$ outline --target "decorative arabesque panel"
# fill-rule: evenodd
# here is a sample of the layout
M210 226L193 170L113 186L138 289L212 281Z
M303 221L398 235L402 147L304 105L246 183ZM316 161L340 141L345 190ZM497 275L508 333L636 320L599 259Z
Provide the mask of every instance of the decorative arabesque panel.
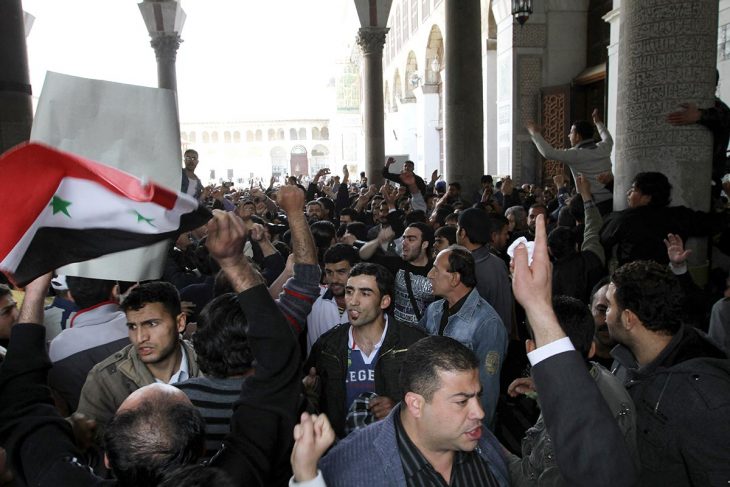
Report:
M543 131L543 135L546 141L556 148L565 148L565 141L568 128L566 125L568 105L568 98L569 94L566 92L554 92L552 93L543 93L542 105ZM543 184L549 184L554 176L560 174L565 174L565 165L561 162L554 160L545 160L543 167Z

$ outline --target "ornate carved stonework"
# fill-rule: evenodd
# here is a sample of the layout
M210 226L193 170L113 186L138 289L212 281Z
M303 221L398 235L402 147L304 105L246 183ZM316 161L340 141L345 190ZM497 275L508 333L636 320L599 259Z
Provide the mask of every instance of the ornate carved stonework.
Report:
M718 0L643 0L622 2L618 74L617 119L614 201L618 210L625 204L623 196L636 173L642 171L660 171L667 175L674 186L673 202L700 209L708 207L711 160L711 133L701 126L695 125L677 127L666 124L666 114L678 109L680 102L695 102L700 108L713 105L716 57Z
M176 61L176 54L182 40L178 34L162 34L151 39L150 43L154 50L158 60Z
M567 116L566 112L568 108L567 98L568 94L566 90L562 92L555 92L544 94L542 101L542 113L544 124L543 131L543 135L546 141L556 148L565 148L565 135L567 132L566 122ZM543 167L543 184L549 183L553 176L566 173L565 165L561 162L553 160L545 160Z
M382 53L387 33L389 30L388 28L370 27L363 27L359 29L356 41L360 47L364 55L375 54Z
M520 27L513 27L513 46L518 47L546 47L547 31L545 24L528 23Z

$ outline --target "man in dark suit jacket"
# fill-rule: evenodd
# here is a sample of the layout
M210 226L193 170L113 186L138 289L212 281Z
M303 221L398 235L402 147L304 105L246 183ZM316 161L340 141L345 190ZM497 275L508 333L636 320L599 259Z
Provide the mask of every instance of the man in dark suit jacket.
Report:
M527 355L532 365L532 376L539 391L543 416L553 443L558 465L568 485L617 486L633 486L638 479L638 473L619 427L590 374L581 355L577 352L557 321L551 302L551 272L545 227L545 216L537 217L535 245L532 264L528 265L527 248L522 245L515 250L513 286L515 297L524 308L534 333L536 349Z

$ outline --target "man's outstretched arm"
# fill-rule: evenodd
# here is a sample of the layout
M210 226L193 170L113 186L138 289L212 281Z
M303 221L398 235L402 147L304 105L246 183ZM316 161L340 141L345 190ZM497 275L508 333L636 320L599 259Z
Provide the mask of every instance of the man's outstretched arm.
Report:
M234 214L216 211L208 226L209 230L207 245L211 255L216 259L238 294L237 298L246 315L248 326L248 340L255 359L255 373L245 380L231 420L231 433L226 437L222 448L210 464L224 469L238 485L264 486L270 484L269 479L282 464L288 464L286 453L292 441L291 432L295 424L299 394L300 351L294 335L285 318L270 295L262 277L252 268L243 254L246 231L243 221Z
M81 457L76 447L71 426L57 411L47 385L47 373L51 363L46 352L45 331L43 324L43 304L51 276L47 274L28 284L19 316L19 323L12 327L9 350L0 373L0 442L7 451L7 461L19 485L51 486L56 485L96 485L98 481L87 467L80 465L75 459Z
M547 250L547 240L544 217L538 216L533 263L528 266L527 249L523 244L515 250L513 287L516 299L525 309L538 348L527 356L532 364L532 376L540 393L540 402L547 429L553 441L557 462L563 476L569 485L620 486L633 486L638 478L638 473L618 425L586 367L583 359L566 336L559 324L552 308L551 283L552 270Z
M287 214L291 236L292 253L294 262L293 271L293 276L283 285L283 289L277 300L279 307L297 334L303 330L312 306L320 292L319 284L321 274L314 237L303 213L304 201L304 193L295 186L286 186L281 188L278 197L281 207Z

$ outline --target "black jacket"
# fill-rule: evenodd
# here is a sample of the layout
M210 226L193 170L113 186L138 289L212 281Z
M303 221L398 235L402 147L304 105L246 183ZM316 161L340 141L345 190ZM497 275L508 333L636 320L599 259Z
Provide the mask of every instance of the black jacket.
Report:
M726 355L701 332L693 328L687 327L681 329L653 362L639 368L629 350L620 345L611 352L620 365L614 370L619 379L625 379L625 385L635 404L637 416L637 441L642 467L639 486L726 485L730 476L730 363Z
M321 336L313 346L305 370L315 367L320 381L320 392L318 400L313 401L314 409L327 415L338 437L342 439L345 435L346 401L346 391L345 380L347 369L347 355L350 324L346 323L337 326ZM401 323L389 318L389 324L375 367L375 391L378 395L389 397L396 403L402 400L403 394L399 380L401 366L409 346L427 335L424 331L417 327Z

